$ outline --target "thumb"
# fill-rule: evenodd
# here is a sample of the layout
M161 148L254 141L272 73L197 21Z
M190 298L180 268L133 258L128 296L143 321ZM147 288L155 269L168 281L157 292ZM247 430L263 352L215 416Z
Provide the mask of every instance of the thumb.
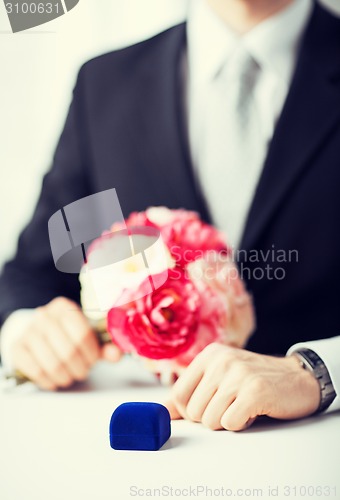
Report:
M168 410L170 414L171 420L176 420L181 419L183 418L178 411L175 405L172 400L167 400L164 404L164 405Z
M113 363L118 362L121 358L123 354L122 352L117 346L112 343L108 343L103 346L101 350L101 358L105 360Z

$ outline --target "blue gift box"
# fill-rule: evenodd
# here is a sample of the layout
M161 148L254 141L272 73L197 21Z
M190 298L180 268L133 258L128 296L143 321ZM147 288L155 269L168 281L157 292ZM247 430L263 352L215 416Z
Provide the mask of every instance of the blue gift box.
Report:
M111 447L117 450L144 450L155 451L160 449L170 437L171 433L170 416L168 410L161 404L150 402L128 402L122 404L116 408L112 415L110 422L110 443Z

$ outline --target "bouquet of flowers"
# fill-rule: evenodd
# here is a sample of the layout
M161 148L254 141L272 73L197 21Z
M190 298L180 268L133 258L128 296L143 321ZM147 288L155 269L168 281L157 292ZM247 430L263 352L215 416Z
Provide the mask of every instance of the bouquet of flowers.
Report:
M132 354L142 359L146 366L160 377L163 383L172 383L183 368L188 365L199 352L212 342L216 342L243 347L255 328L255 319L251 297L246 291L231 257L231 253L221 232L201 220L197 213L184 210L173 210L163 207L152 207L143 212L134 212L122 223L117 223L106 233L92 243L87 254L87 261L80 274L82 288L81 297L83 310L96 329L106 335L125 353ZM131 258L123 259L119 248L131 248ZM114 253L121 256L114 259L113 267L103 265Z

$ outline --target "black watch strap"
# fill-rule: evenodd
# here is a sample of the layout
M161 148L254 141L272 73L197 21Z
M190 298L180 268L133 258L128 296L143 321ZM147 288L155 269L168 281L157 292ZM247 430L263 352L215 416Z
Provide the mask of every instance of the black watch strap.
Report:
M307 369L313 373L315 377L318 381L320 386L320 393L321 395L319 409L318 407L317 412L321 412L327 409L336 397L336 393L333 386L328 370L322 359L312 350L307 348L300 348L290 354L297 356L300 361L303 368Z

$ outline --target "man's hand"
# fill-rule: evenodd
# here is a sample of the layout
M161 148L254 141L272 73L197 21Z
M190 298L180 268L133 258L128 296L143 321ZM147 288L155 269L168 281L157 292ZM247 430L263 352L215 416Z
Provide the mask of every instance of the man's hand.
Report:
M117 361L121 354L115 346L107 345L101 349L95 334L78 305L68 299L60 297L53 300L45 306L37 308L33 314L32 319L23 334L13 343L12 352L13 367L25 375L43 389L52 390L59 388L65 388L71 385L76 381L81 381L86 378L90 369L97 360L102 357L111 361Z
M312 373L302 368L298 360L294 356L281 358L257 354L244 350L215 343L205 348L193 361L183 373L173 387L170 401L166 404L173 419L180 418L185 418L202 424L214 430L223 428L236 431L246 429L259 415L265 415L279 419L292 419L305 417L313 413L317 410L320 400L320 392L319 385Z

